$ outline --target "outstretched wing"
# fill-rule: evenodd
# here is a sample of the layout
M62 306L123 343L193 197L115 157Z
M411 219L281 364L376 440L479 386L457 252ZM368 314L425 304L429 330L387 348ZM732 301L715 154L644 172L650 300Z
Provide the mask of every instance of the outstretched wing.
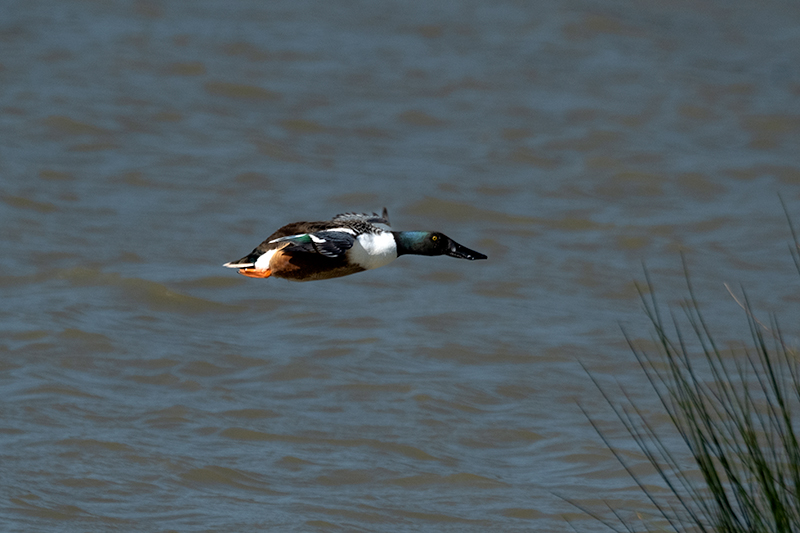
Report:
M355 235L342 231L319 231L319 232L294 235L279 238L269 241L270 244L287 242L288 244L283 250L288 252L317 253L330 258L337 258L343 256L347 250L351 248L355 241Z

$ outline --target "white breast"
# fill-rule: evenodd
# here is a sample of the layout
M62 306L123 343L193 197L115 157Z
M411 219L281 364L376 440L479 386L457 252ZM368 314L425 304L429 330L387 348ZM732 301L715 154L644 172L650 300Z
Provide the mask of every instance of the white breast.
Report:
M397 252L396 243L393 234L389 232L383 232L375 234L363 234L358 236L353 246L348 252L348 257L350 261L359 265L366 269L374 269L385 265L397 258Z

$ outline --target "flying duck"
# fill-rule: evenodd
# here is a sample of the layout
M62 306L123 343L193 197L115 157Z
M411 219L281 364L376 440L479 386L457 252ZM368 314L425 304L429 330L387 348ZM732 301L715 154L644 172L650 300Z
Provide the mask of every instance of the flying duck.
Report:
M337 215L329 221L297 222L285 225L271 235L249 254L238 260L225 263L224 267L239 269L240 274L254 278L266 278L270 276L296 281L308 281L334 278L384 266L400 256L408 254L433 256L444 255L471 260L486 259L485 255L462 246L442 233L423 231L390 231L388 213L384 207L382 215L374 214L345 213Z

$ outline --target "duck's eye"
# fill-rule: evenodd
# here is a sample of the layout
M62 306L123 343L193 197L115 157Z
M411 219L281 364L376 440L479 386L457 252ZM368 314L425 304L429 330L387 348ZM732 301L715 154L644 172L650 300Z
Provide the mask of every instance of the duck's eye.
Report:
M434 235L431 238L431 240L435 242L436 241L438 240L438 236Z

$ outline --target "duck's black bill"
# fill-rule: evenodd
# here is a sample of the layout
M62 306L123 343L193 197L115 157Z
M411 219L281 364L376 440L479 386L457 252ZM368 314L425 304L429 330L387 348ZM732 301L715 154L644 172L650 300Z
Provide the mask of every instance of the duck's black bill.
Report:
M461 258L470 260L487 259L488 256L467 248L451 240L450 245L445 254L452 257Z

